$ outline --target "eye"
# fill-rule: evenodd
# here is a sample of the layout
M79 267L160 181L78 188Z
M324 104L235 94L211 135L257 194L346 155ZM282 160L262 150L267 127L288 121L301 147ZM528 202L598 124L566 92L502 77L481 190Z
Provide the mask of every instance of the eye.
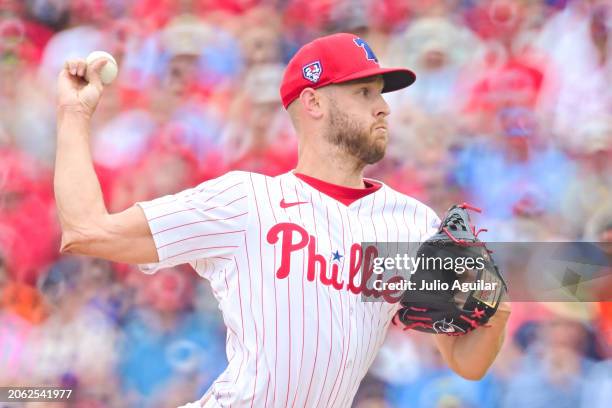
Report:
M364 96L369 96L370 92L369 88L364 88L366 87L362 88L361 87L360 93Z

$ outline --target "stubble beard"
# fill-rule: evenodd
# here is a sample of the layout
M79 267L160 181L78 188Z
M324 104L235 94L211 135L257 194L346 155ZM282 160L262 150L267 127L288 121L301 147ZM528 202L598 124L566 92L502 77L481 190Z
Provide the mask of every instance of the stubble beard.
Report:
M326 132L326 139L332 144L339 147L343 151L357 160L357 167L362 167L368 164L374 164L381 160L384 156L386 148L386 142L382 142L372 138L370 129L363 126L356 120L352 120L348 114L340 110L333 101L330 108L330 118L328 132Z

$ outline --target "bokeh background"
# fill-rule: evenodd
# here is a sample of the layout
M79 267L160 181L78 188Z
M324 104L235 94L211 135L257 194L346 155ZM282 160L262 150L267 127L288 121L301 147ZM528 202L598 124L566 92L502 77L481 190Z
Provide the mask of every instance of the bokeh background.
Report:
M348 30L368 40L382 64L412 67L419 79L413 87L385 96L391 107L388 157L367 174L421 200L440 213L453 203L467 200L485 210L478 223L490 229L484 239L502 241L612 241L612 6L606 0L175 0L0 0L0 385L57 385L76 389L77 407L170 407L199 398L225 366L224 327L208 284L185 266L146 276L132 266L58 254L60 234L52 194L52 167L54 162L56 77L64 61L100 49L115 55L121 75L106 91L95 116L91 136L94 159L109 211L119 211L138 201L176 192L235 168L277 175L294 168L297 143L277 91L284 66L301 45L321 35ZM612 400L612 303L524 303L515 303L504 349L488 375L479 382L464 381L446 369L429 336L391 328L387 341L356 397L356 407L609 407Z

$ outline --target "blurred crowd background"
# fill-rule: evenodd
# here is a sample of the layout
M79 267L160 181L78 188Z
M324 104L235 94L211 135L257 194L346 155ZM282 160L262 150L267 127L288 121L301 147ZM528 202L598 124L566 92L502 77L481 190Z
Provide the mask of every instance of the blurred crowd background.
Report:
M84 57L94 49L113 53L120 67L118 79L106 91L95 116L91 135L93 155L109 211L120 211L135 202L179 191L234 168L275 175L291 170L296 163L296 139L278 93L283 67L301 45L323 34L346 31L360 35L371 45L383 66L406 66L417 72L417 83L408 89L385 96L391 107L390 140L386 159L366 174L421 200L441 214L451 203L468 201L485 210L478 222L490 230L483 238L498 241L612 241L612 6L602 0L0 0L0 385L56 385L76 389L78 407L170 407L199 398L225 366L225 330L208 284L187 267L170 268L148 277L132 266L58 254L60 236L52 192L55 133L55 90L57 74L67 58ZM384 347L358 393L355 407L610 407L612 392L612 303L516 303L505 345L491 372L481 382L464 381L446 369L429 336L392 328Z

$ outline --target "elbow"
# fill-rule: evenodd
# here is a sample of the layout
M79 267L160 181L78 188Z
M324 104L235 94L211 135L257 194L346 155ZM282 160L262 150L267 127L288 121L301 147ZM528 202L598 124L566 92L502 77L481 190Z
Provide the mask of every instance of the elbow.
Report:
M71 229L63 229L61 236L60 253L64 254L85 255L84 249L90 244L94 241L94 235L89 232L85 230Z
M471 381L478 381L482 379L486 375L487 371L488 370L484 370L478 371L475 370L471 371L466 371L460 372L456 371L456 373L464 379Z
M478 381L482 379L487 373L489 367L484 368L471 366L467 367L462 367L454 366L452 368L455 373L464 379L471 381Z
M61 236L60 253L65 254L78 254L78 248L79 244L78 235L72 231L68 231L64 230Z
M476 359L463 359L459 361L452 359L451 361L447 361L449 368L456 374L466 380L473 381L479 381L486 375L491 364L488 364L483 361Z

